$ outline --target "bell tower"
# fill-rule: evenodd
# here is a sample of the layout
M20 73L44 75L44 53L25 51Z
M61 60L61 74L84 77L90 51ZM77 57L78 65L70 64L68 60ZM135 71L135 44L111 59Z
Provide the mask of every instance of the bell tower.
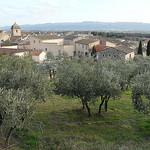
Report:
M19 25L16 24L16 22L12 25L11 30L11 37L15 37L18 36L16 37L21 36L21 27L20 29Z

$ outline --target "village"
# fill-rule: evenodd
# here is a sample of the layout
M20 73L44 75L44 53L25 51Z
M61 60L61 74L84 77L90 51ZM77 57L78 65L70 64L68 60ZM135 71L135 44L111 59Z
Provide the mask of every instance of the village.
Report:
M15 23L11 26L11 32L3 30L0 31L0 46L1 44L0 51L1 55L7 54L11 54L21 56L25 54L26 53L30 53L32 56L33 60L37 62L41 62L46 59L46 56L47 52L51 52L56 58L62 54L67 53L70 58L74 57L75 56L82 57L87 56L91 56L92 50L94 46L95 48L97 53L96 58L99 60L106 58L110 58L115 60L118 59L124 58L125 59L134 58L134 57L137 53L139 45L139 41L142 40L143 54L143 56L146 56L146 49L149 38L143 38L136 40L131 40L123 38L107 38L100 36L94 36L90 31L86 34L82 33L74 33L73 31L63 32L62 33L52 32L44 31L46 32L22 32L20 26Z
M150 44L149 37L128 37L126 33L121 37L117 37L119 34L115 32L113 37L103 36L101 32L81 31L22 31L20 26L15 23L11 26L11 31L0 30L0 110L0 149L17 150L84 150L136 150L140 149L147 150L150 148L150 91Z

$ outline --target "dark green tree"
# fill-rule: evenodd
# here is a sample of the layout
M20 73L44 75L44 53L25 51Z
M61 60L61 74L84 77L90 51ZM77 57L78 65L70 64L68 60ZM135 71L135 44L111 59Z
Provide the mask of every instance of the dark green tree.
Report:
M95 59L96 57L96 51L95 44L92 49L92 55Z
M137 54L139 55L143 55L142 48L142 42L140 41Z
M150 41L149 39L147 46L147 56L150 56Z

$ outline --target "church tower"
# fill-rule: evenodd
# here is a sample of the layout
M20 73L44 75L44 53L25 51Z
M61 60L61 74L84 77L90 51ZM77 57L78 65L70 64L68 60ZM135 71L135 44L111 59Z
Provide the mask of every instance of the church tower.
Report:
M21 36L21 28L18 26L20 25L18 25L15 23L14 23L11 28L11 37L17 37Z

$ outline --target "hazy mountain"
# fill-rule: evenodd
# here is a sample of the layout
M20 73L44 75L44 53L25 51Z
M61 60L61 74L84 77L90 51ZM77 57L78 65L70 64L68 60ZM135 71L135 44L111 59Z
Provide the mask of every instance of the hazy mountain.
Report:
M116 23L108 22L100 22L87 21L83 22L78 22L74 23L70 22L64 23L52 23L38 24L32 25L28 24L26 25L22 25L20 26L22 30L66 30L90 30L107 31L126 31L137 32L135 31L144 32L150 32L150 25L149 23L131 22L114 22ZM0 29L10 30L11 27L7 26L3 27L0 27Z

